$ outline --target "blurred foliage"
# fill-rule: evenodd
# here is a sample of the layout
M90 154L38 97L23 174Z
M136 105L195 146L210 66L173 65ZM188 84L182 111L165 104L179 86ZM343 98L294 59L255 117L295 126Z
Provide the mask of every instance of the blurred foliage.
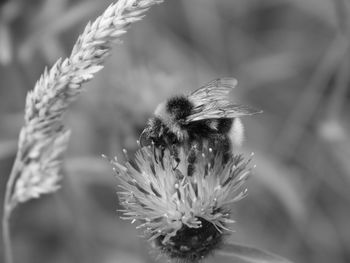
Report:
M232 240L269 250L298 262L350 262L350 165L349 68L350 3L345 0L189 0L169 1L151 10L146 19L132 28L128 34L123 45L116 47L104 70L89 85L88 89L69 111L65 122L74 130L64 166L65 176L61 191L52 196L47 196L24 205L15 211L12 224L16 262L87 262L154 262L146 242L139 238L134 226L117 218L118 201L115 192L117 184L107 162L101 158L101 154L121 156L122 149L126 148L131 152L137 149L136 140L147 119L160 101L173 94L190 91L219 76L235 76L239 81L239 87L232 93L232 100L251 105L264 110L264 114L243 119L246 129L246 142L242 152L254 151L257 167L249 182L249 197L238 204L233 215L237 222ZM75 0L9 0L0 2L0 120L0 201L16 150L16 143L22 120L26 92L31 89L45 67L53 64L57 58L67 56L74 42L86 23L104 10L111 1Z

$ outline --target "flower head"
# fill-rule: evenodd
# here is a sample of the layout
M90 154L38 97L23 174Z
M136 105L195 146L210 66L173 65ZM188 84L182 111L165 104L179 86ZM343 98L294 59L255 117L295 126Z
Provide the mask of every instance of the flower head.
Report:
M189 169L188 156L182 149L180 153L180 163L176 164L173 156L166 150L160 150L153 147L145 147L137 151L135 161L129 161L123 166L114 159L112 163L123 190L118 193L124 207L122 219L128 219L139 224L137 228L143 229L146 237L162 252L170 258L185 262L194 262L198 261L206 256L222 243L224 235L230 231L229 225L235 222L230 217L230 205L242 199L246 194L246 189L242 187L250 172L247 161L240 155L236 155L223 162L221 155L214 155L211 151L199 152L190 176L187 172Z

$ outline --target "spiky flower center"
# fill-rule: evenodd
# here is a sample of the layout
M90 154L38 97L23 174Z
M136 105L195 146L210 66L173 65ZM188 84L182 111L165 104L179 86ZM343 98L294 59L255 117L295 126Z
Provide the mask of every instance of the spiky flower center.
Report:
M117 160L111 161L118 176L120 186L123 190L118 193L124 207L122 218L140 223L138 227L144 230L145 235L159 250L170 258L176 259L180 262L196 262L208 255L222 242L224 235L230 231L229 225L235 222L230 217L230 206L244 197L246 193L244 184L251 170L247 167L249 162L240 155L232 156L224 162L222 154L215 155L212 151L198 152L194 164L187 160L191 159L183 148L179 153L180 164L175 161L169 150L160 150L155 147L143 147L137 152L135 161L129 161L124 165L119 164ZM189 166L195 166L190 175Z

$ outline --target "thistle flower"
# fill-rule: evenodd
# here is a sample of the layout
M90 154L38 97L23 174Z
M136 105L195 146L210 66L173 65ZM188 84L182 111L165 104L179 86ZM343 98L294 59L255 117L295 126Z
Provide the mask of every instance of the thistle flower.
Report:
M115 159L111 162L122 189L118 195L124 207L122 218L140 223L137 227L144 230L144 234L161 253L178 262L198 262L222 244L225 235L232 231L229 225L235 222L230 218L230 205L242 199L246 194L244 184L250 172L248 166L249 160L245 160L241 155L232 156L223 164L222 155L214 155L210 150L198 154L193 173L190 177L187 173L188 163L186 153L181 149L180 154L180 163L174 169L175 160L168 150L162 151L152 147L142 147L136 154L135 161L129 161L122 165Z

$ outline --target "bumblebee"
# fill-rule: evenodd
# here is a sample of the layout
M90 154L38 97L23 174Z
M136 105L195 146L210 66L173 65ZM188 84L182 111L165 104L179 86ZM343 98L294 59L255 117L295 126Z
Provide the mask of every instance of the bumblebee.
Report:
M177 161L178 152L179 146L194 153L188 155L189 162L195 163L196 151L205 146L219 152L223 152L224 158L232 154L233 146L241 145L244 135L244 129L240 117L260 113L261 111L247 106L231 103L227 98L230 91L237 86L237 80L233 78L218 78L206 84L188 95L183 95L172 97L158 105L154 113L154 116L148 120L147 124L140 137L140 142L141 146L147 145L150 141L156 148L165 149L169 149Z

